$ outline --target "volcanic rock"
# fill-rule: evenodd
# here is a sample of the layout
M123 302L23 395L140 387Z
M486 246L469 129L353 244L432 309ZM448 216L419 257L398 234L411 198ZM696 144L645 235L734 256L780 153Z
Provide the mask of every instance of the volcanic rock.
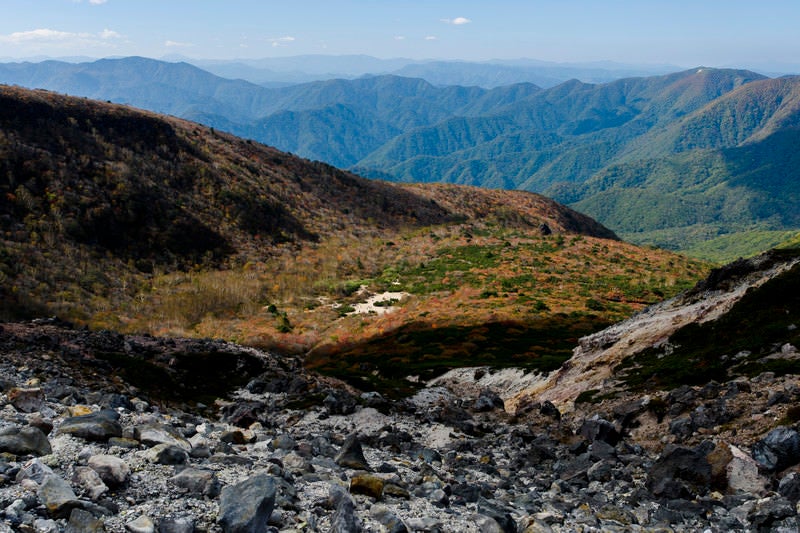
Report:
M276 485L271 477L263 473L258 473L238 483L224 487L221 492L219 500L219 515L217 520L225 533L259 533L265 530L275 502L276 494Z

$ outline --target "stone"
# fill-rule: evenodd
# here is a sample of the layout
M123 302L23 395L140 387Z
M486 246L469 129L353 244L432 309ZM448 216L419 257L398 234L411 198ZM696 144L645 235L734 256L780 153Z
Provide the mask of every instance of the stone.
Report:
M335 463L346 468L370 471L370 466L364 456L362 447L357 434L352 434L347 437L340 450L334 459Z
M39 428L46 436L51 432L53 428L53 423L51 419L45 418L38 412L30 414L27 418L27 422L29 426Z
M183 448L170 444L159 444L150 449L145 453L145 457L152 463L168 465L179 465L187 463L189 459L189 453Z
M476 525L481 533L503 533L503 530L498 522L491 517L480 514L475 514L470 517L472 522Z
M406 522L408 529L412 531L431 532L443 531L441 521L429 516L425 516L421 517L412 517L407 519Z
M87 466L77 466L73 472L72 481L73 485L79 487L91 500L96 501L110 489L106 485L96 471Z
M690 416L684 416L672 420L669 424L669 430L671 434L682 440L686 439L692 435L695 430L694 422L692 420Z
M131 438L117 437L110 437L107 442L109 447L113 447L114 446L128 450L134 450L140 448L141 444L139 441Z
M21 483L24 480L28 479L33 481L40 485L44 482L45 477L53 473L52 469L43 463L38 458L34 458L23 465L17 474L15 479L17 483Z
M176 446L181 448L188 452L191 450L191 444L172 428L159 424L146 424L134 428L134 438L147 446L153 447L162 444L166 444Z
M111 487L116 487L125 483L130 475L130 467L125 461L118 457L109 455L94 455L88 459L87 465L98 474L105 484Z
M96 517L89 512L79 508L74 508L69 515L69 520L65 529L65 533L101 533L106 531L102 520Z
M428 494L427 499L433 503L436 507L445 508L450 507L450 501L448 496L446 492L441 488L437 488Z
M609 482L613 477L613 471L614 465L610 461L604 460L600 460L593 464L587 471L587 477L589 481Z
M223 421L241 428L247 428L256 422L260 422L263 418L266 407L266 403L259 401L253 401L249 402L238 402L226 408L223 412L224 416Z
M323 404L329 415L348 415L353 413L357 406L357 399L350 394L344 391L335 390L331 390L323 400Z
M39 498L50 514L59 518L69 516L71 511L80 505L77 497L68 483L57 475L51 474L46 477L39 490Z
M403 487L395 483L389 482L385 482L383 489L383 495L407 500L411 498L411 495L409 491Z
M796 505L800 500L800 473L796 472L791 472L782 478L779 483L778 490L779 494L791 502Z
M46 400L44 390L38 387L33 388L13 388L7 392L7 399L17 410L26 413L31 413L41 411L45 405Z
M762 439L758 441L753 445L752 454L753 458L768 472L780 471L790 466L800 463L800 434L795 430L786 426L782 426L772 430Z
M600 440L596 440L589 446L588 451L591 458L595 460L614 460L617 454L615 447L604 441Z
M277 450L281 450L290 451L294 449L297 444L294 438L286 434L282 434L275 437L272 442L273 447Z
M540 405L539 410L542 415L550 417L557 421L561 421L561 413L557 407L550 401L546 400Z
M591 443L597 440L604 441L612 446L616 446L620 439L620 435L613 424L601 418L597 415L594 416L584 421L579 430L579 434Z
M728 408L727 403L723 398L716 401L696 407L691 413L690 417L695 428L706 428L710 429L725 423L732 419L732 414Z
M213 471L194 468L189 467L183 470L168 480L177 487L182 488L190 494L200 497L204 497L214 498L220 494L221 485L216 475Z
M313 471L313 468L309 460L295 453L288 453L283 459L284 469L294 473L301 473Z
M125 530L130 533L156 533L155 524L151 518L145 515L140 515L139 517L125 524Z
M559 479L573 483L578 483L585 486L588 480L587 475L588 471L594 463L589 454L585 453L573 459L568 459L559 464L555 472L558 475Z
M418 452L418 457L428 464L438 463L442 463L442 457L437 451L430 448L423 448Z
M479 485L468 483L459 483L452 486L452 496L455 496L461 499L466 503L477 503L481 495L481 488Z
M169 517L160 520L158 529L159 533L193 533L195 529L194 521L188 517Z
M382 525L385 529L387 533L407 533L408 529L401 519L395 514L385 505L375 504L370 509L370 516Z
M34 530L38 533L58 533L59 531L58 525L55 520L47 519L36 519L33 524Z
M723 442L718 442L714 448L705 456L711 467L711 482L713 487L718 490L725 492L728 488L728 468L733 458L733 454L731 450L731 446L727 443Z
M477 512L482 515L492 518L499 526L504 533L517 533L517 527L516 523L511 515L510 510L499 504L481 497L478 501L477 506Z
M356 515L355 508L355 502L343 488L337 485L331 485L329 495L334 511L331 517L330 533L360 533L363 529L361 522Z
M26 502L23 499L19 498L3 509L3 513L5 517L14 520L19 521L22 515L26 512L27 508Z
M268 474L258 473L243 481L223 488L219 500L219 514L217 520L225 533L259 533L265 531L274 506L276 495L276 484Z
M380 499L382 496L384 485L384 480L377 476L370 474L358 474L351 477L349 489L352 494L360 494L368 496L375 499Z
M728 487L729 491L740 492L756 495L764 495L767 491L768 485L768 481L759 471L758 464L755 460L743 451L731 444L730 449L732 457L726 468Z
M43 456L52 453L52 449L49 441L46 435L39 428L28 426L21 428L11 428L0 434L0 452L5 452L20 456L29 455Z
M706 493L709 488L712 478L711 466L703 450L680 447L674 447L670 449L666 449L650 469L647 480L647 487L655 496L672 499L682 498L686 497L690 499L697 495Z
M483 389L476 400L473 405L473 410L477 412L488 412L497 409L504 409L504 402L499 395L490 389Z
M118 421L121 416L116 411L110 410L103 410L97 412L65 419L58 428L58 433L63 434L67 434L87 440L106 442L110 437L122 437L122 428Z
M755 531L769 531L775 523L785 518L794 516L797 512L794 505L785 498L781 496L773 496L758 501L747 517Z
M675 416L690 408L697 400L698 394L691 386L683 385L667 393L666 401L669 406L668 412L671 416Z

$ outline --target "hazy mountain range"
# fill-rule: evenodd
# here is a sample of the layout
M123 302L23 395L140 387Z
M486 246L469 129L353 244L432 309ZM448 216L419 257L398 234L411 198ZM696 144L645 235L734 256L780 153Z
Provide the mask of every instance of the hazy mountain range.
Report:
M656 76L626 77L598 84L575 81L512 84L486 89L477 80L487 74L506 81L501 68L528 70L541 65L432 63L402 65L366 60L364 70L390 69L419 77L388 75L319 81L271 89L246 81L223 78L186 63L170 63L136 57L77 63L53 62L0 64L0 81L123 103L195 120L312 159L316 159L369 176L398 181L462 183L497 188L519 188L544 193L590 214L628 240L676 249L690 249L703 256L747 254L779 242L800 226L798 167L796 159L799 77L768 78L752 71L699 68ZM308 56L304 69L345 70L354 58L324 61L324 57ZM451 74L476 80L473 86L447 85ZM252 69L287 68L276 61L245 66ZM236 65L225 63L210 67L235 76Z

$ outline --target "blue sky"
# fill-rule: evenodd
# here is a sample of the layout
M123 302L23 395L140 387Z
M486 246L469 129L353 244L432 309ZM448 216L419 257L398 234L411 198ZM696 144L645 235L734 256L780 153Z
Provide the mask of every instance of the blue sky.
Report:
M256 58L310 54L365 54L385 58L398 57L473 60L527 58L567 62L608 60L636 63L666 63L682 66L746 66L800 62L800 3L796 0L673 0L669 1L631 0L495 0L491 1L373 0L0 0L0 57L22 58L42 55L58 57L78 55L96 57L138 55L158 58L175 54L207 59Z

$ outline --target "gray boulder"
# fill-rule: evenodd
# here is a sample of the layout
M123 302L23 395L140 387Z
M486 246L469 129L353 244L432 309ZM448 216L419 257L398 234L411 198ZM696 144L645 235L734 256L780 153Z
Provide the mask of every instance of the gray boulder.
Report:
M86 510L77 508L72 510L69 516L69 520L64 533L100 533L106 531L102 520L96 517Z
M767 471L780 471L790 466L800 463L800 435L796 430L783 426L774 429L768 433L766 437L757 442L753 447L752 454L753 458Z
M58 430L59 433L72 435L87 440L104 442L113 437L122 437L122 427L118 421L120 417L119 413L113 410L103 410L97 412L65 419L62 423Z
M73 509L80 506L80 502L70 486L67 482L56 475L47 475L38 492L39 498L42 503L51 515L58 517L67 517Z
M130 468L126 462L118 457L107 455L96 455L89 458L87 465L98 474L104 483L111 487L114 487L125 483L130 475Z
M211 498L218 496L220 492L220 483L213 471L190 468L186 468L168 480L174 485L185 490L190 494L201 497L205 496Z
M696 496L708 492L712 479L712 468L706 456L705 450L680 447L675 447L662 454L650 470L647 481L647 487L655 496L671 499L685 498L692 499Z
M356 434L352 434L346 438L339 452L334 459L337 464L344 467L360 470L372 470L363 454L363 450Z
M11 428L5 431L0 437L0 452L5 452L17 455L34 455L38 456L47 455L52 452L51 446L47 437L39 428L29 426L20 429L16 428Z
M620 435L615 426L610 422L594 414L594 416L584 421L579 430L579 434L589 442L594 442L598 440L603 441L614 447L620 440Z
M350 496L343 488L336 485L332 485L329 494L329 498L335 510L331 518L330 533L359 533L364 530L355 512L355 503Z
M219 501L219 514L217 520L225 533L259 533L265 531L274 506L276 495L276 486L273 479L267 474L259 473L237 484L227 486L222 489Z

